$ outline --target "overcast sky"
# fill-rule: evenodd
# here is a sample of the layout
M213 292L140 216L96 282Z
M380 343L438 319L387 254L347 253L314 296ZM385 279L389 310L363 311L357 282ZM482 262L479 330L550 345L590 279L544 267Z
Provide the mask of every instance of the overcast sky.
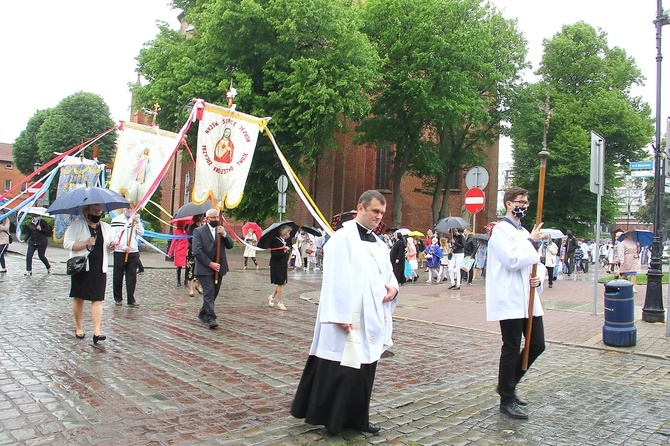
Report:
M128 85L137 79L135 59L144 43L154 38L158 31L156 20L168 22L174 29L178 29L177 16L181 10L171 10L167 5L169 0L117 0L113 1L85 0L37 0L33 1L3 1L0 7L3 24L0 28L2 67L0 74L0 142L13 143L37 110L54 107L64 98L78 91L90 92L100 95L109 106L114 121L129 120L130 95Z
M30 2L6 1L0 7L4 24L0 28L3 62L0 77L0 142L13 143L37 109L52 108L65 97L78 91L97 93L109 104L114 121L129 119L129 102L128 84L136 80L135 59L142 45L157 35L156 20L166 21L176 30L178 10L172 10L167 6L168 0L119 0L112 2L89 0L38 0ZM563 24L570 24L582 20L607 32L609 45L621 47L634 58L647 79L646 86L635 90L634 94L643 96L650 105L655 116L656 67L655 28L656 2L651 0L630 1L626 0L491 0L507 18L516 18L529 43L529 59L537 70L543 49L541 41L559 32ZM670 79L670 27L666 27L665 59L663 79ZM670 82L666 82L663 98L664 105L670 95ZM502 160L509 157L509 142L503 144ZM663 106L663 113L670 111L669 106Z

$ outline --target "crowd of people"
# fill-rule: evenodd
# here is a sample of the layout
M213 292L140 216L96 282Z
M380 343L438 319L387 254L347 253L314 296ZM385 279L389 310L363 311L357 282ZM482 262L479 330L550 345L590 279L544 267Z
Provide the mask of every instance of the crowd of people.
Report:
M515 391L527 369L545 349L542 305L539 298L546 278L551 289L558 273L573 274L589 272L589 264L597 261L611 273L636 283L636 276L641 268L643 250L634 237L634 231L618 232L599 247L566 231L565 238L553 239L550 233L542 234L541 223L529 231L520 224L529 209L528 191L512 186L504 195L506 214L502 221L488 223L482 236L473 234L470 227L454 227L444 234L428 230L425 236L415 238L396 230L375 234L386 208L385 196L373 189L360 196L354 220L346 222L330 237L313 235L301 228L298 233L290 224L279 225L270 244L270 283L276 287L267 299L268 306L286 311L283 291L290 268L302 268L306 271L324 271L314 334L309 354L291 409L291 414L311 424L323 425L334 434L348 428L376 434L380 427L369 422L369 407L378 359L392 344L392 318L401 285L418 281L420 269L426 273L426 284L449 283L449 290L459 290L462 283L470 285L479 278L486 278L486 320L499 322L502 340L496 391L500 397L499 411L516 420L529 418L523 407L529 403ZM63 245L72 258L83 257L86 263L82 271L71 276L70 294L75 322L74 337L84 339L83 309L86 301L90 301L94 345L106 339L101 331L103 307L110 256L114 259L113 296L117 306L123 305L123 282L125 277L127 306L140 306L134 296L139 265L139 238L144 232L138 216L125 208L108 224L101 221L102 209L100 203L81 207L81 215L65 233ZM192 222L177 228L169 252L176 268L176 286L182 286L182 272L191 297L196 290L204 299L197 318L211 329L218 327L215 305L222 281L229 269L226 251L233 248L233 239L221 222L218 209L209 209L204 215L194 216ZM30 274L32 255L36 250L46 268L50 268L41 239L50 235L49 225L35 215L24 229L29 246L25 270ZM255 247L260 240L250 229L245 236L244 269L248 269L248 258L259 268ZM0 224L0 266L6 271L3 256L9 234L5 224ZM521 347L522 337L531 323L533 330L526 358Z

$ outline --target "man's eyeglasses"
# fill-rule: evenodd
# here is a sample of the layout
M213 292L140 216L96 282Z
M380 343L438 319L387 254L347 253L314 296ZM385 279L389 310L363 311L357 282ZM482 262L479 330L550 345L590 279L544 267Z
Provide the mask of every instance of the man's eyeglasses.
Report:
M519 204L526 207L530 205L530 203L529 201L521 200L511 200L511 202Z

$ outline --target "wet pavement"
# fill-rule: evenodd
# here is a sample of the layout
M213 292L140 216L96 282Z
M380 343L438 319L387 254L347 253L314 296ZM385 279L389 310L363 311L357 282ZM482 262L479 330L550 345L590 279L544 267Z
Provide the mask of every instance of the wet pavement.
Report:
M530 400L528 421L514 421L498 413L495 385L500 342L497 324L485 321L483 281L450 292L445 285L414 284L403 286L395 320L394 346L380 362L372 398L371 420L383 427L379 436L350 432L330 437L322 427L308 425L289 416L289 408L309 350L321 277L319 272L290 272L285 297L287 313L266 306L271 289L266 255L260 254L261 269L242 270L241 248L234 248L230 260L231 272L225 277L216 307L220 326L213 331L198 322L199 296L189 297L186 287L176 287L175 269L160 254L142 253L147 272L139 276L138 308L113 306L110 269L102 329L108 340L93 347L89 304L84 312L85 340L75 339L64 250L49 248L47 255L55 265L49 275L35 256L32 277L23 277L25 245L14 243L7 257L9 272L0 276L0 444L51 445L309 445L313 444L472 445L670 444L670 346L664 323L651 324L638 321L645 287L635 294L637 346L613 348L602 344L602 284L598 287L597 315L593 316L593 274L563 277L543 294L547 350L533 365L517 391Z

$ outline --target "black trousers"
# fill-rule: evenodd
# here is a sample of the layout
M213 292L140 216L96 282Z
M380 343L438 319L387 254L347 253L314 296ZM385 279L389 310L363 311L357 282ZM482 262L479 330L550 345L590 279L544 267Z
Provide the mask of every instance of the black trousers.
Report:
M216 320L216 315L214 305L216 299L219 293L223 277L219 275L217 283L214 283L214 275L198 275L197 277L202 288L203 300L203 304L199 313L199 318L208 323L212 320Z
M571 253L566 253L565 255L565 259L564 261L567 266L568 270L568 275L570 275L574 272L575 260L575 256L574 251Z
M498 389L501 399L501 403L505 404L511 402L514 398L516 386L526 372L522 370L523 353L521 342L522 336L525 332L528 324L528 319L511 319L499 321L500 325L503 344L500 358L498 378ZM542 317L534 317L533 321L529 354L528 368L536 360L545 349L545 340L543 322Z
M35 251L37 251L39 258L47 269L48 271L51 267L50 264L45 254L46 253L47 245L38 245L28 244L26 255L26 271L32 271L32 262Z
M122 252L114 252L113 285L113 294L115 302L122 302L123 280L125 274L126 284L126 292L128 305L135 302L134 294L136 287L138 266L139 262L139 252L129 253L127 262L125 259L126 253Z

